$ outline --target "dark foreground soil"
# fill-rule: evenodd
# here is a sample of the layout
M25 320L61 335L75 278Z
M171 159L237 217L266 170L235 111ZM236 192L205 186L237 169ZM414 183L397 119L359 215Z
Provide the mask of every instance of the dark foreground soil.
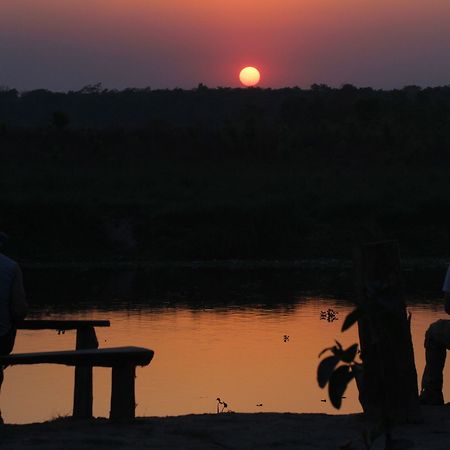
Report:
M103 419L96 419L92 421L76 421L69 419L60 419L50 422L26 425L5 425L0 428L0 448L9 450L42 449L122 449L175 449L192 450L221 449L297 449L338 449L357 450L366 448L362 437L369 428L360 414L335 416L320 414L278 414L273 413L245 414L230 413L214 415L192 415L162 418L158 417L140 418L132 423L113 423ZM448 450L450 446L450 405L443 407L427 407L423 409L425 423L395 427L393 437L396 441L395 449L401 450L410 448L420 450ZM384 435L373 443L371 449L384 449Z

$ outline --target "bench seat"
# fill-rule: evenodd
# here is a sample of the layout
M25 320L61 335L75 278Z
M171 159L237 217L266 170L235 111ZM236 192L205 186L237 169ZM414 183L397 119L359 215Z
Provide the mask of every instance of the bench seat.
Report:
M15 354L0 357L0 364L5 365L55 364L59 364L71 366L113 367L130 364L136 366L146 366L151 362L154 352L148 349L139 347L118 347L116 348L110 348L79 350L59 351Z
M71 366L75 366L77 370L88 370L92 371L92 367L112 367L111 403L110 419L128 420L135 419L135 366L147 366L151 361L154 354L153 350L139 347L118 347L116 348L88 349L15 354L0 357L0 365L6 366L40 364L59 364ZM74 417L90 417L92 412L82 415L76 414L77 404L92 405L92 377L85 379L78 377L75 382L74 397Z

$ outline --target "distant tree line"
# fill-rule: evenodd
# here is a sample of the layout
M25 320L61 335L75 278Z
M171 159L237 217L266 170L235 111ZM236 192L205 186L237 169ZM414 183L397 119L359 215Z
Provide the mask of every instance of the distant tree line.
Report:
M209 88L201 84L194 90L128 89L114 92L93 84L75 92L59 93L41 90L20 93L12 89L0 89L0 227L16 235L16 253L30 259L106 258L163 259L260 258L349 257L352 245L362 240L398 238L403 252L412 256L444 256L450 251L450 191L448 187L448 165L450 161L450 87L424 88L413 86L387 91L345 85L338 89L316 84L309 89Z
M210 89L201 84L195 90L175 90L127 89L120 91L104 89L98 84L75 91L61 93L39 90L20 93L13 89L0 89L0 132L4 133L18 129L63 130L101 130L127 133L139 131L140 138L151 142L164 141L173 148L179 144L188 148L219 147L227 152L256 151L263 153L299 151L303 149L332 148L331 155L344 153L347 158L349 153L367 151L371 149L410 153L416 156L425 152L436 152L438 157L445 157L450 143L450 87L425 88L410 86L398 90L384 91L345 85L337 90L324 85L313 85L310 89L290 88L273 90L256 88L244 89L219 88Z

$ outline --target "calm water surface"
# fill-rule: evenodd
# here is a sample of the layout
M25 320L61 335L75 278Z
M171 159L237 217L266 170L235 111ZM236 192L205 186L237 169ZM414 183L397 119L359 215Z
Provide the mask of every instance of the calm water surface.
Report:
M155 350L155 357L149 366L137 369L136 394L138 416L159 416L215 412L217 396L227 402L230 409L237 412L311 412L336 413L329 403L326 391L319 389L315 379L319 351L332 344L336 338L346 346L356 341L356 327L342 334L340 330L344 317L351 309L351 303L343 296L308 295L300 293L297 287L281 291L277 302L276 292L253 278L233 282L225 287L219 283L212 283L221 294L213 293L208 276L208 289L204 291L201 279L185 281L178 288L171 283L170 289L136 289L136 278L128 278L128 288L118 287L125 282L114 276L113 291L109 280L108 289L99 288L104 281L96 277L96 284L92 292L92 278L81 301L79 287L68 292L57 290L58 296L40 287L38 282L31 282L35 295L32 318L109 319L111 328L97 328L100 347L132 345L147 347ZM71 413L73 389L73 368L54 365L9 367L6 371L1 397L2 414L7 423L26 423L46 420ZM440 303L440 298L424 298L410 302L409 309L412 313L412 329L417 369L420 376L424 365L423 336L428 325L439 318L447 318ZM18 332L15 352L25 352L75 348L75 331L59 335L53 331L22 331ZM94 372L94 415L109 416L111 370L96 368ZM347 392L340 414L361 411L353 385ZM337 313L337 320L330 322L321 319L321 312L330 309ZM450 398L450 385L446 384L444 394L448 402ZM96 305L91 296L104 302L102 306ZM450 370L447 364L446 379L450 378ZM186 303L186 297L191 297L191 304ZM215 301L207 302L209 294ZM113 297L119 292L122 298Z

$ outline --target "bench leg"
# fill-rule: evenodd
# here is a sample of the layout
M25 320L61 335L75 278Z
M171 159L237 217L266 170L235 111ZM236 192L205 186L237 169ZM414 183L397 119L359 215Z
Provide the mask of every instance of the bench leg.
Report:
M90 419L93 415L93 382L92 367L75 367L75 385L74 392L73 415L74 418L85 419Z
M93 415L93 376L92 367L75 367L74 399L73 408L73 417L81 419L90 419ZM76 347L77 350L98 348L98 342L94 327L88 327L77 330Z
M120 365L112 368L112 385L111 402L110 419L119 420L131 420L135 418L135 365Z

